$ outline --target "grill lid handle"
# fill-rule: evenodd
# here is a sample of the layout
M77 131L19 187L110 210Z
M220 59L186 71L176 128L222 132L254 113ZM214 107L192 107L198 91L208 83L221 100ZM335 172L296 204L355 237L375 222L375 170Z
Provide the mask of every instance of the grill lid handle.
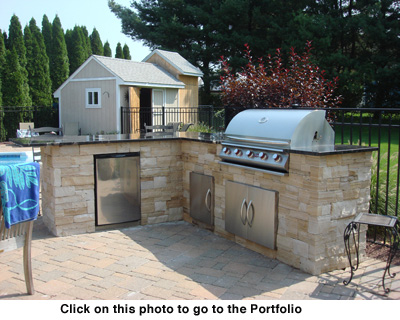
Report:
M283 140L273 140L259 139L253 138L237 137L229 135L225 136L232 140L248 142L258 143L274 145L283 146L289 146L290 144L290 142Z

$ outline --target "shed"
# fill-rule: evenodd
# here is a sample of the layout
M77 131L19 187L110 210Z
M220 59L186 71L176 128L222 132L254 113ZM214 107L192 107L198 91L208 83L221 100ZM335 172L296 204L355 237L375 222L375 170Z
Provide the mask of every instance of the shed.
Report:
M82 134L109 133L131 133L143 128L144 124L164 124L169 122L168 116L173 113L177 115L182 108L198 108L198 82L203 73L177 53L161 50L155 50L141 62L94 55L90 57L54 92L54 97L59 99L59 117L60 125L64 126L68 123L78 123ZM179 121L186 122L194 119L179 119ZM167 108L172 112L164 112Z

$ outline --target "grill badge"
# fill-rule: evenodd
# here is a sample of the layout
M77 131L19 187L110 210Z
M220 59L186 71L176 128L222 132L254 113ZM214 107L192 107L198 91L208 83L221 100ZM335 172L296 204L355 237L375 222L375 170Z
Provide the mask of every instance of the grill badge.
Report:
M259 121L260 124L265 123L270 119L267 117L262 117L263 118L259 119L258 123Z

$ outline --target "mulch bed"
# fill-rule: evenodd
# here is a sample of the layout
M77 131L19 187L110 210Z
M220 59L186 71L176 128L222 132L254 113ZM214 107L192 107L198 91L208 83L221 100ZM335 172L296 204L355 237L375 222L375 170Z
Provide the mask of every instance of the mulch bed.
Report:
M368 257L383 261L387 260L390 248L387 246L379 243L375 243L368 241L367 240L366 249L366 254ZM398 250L392 261L392 265L400 265L400 250Z

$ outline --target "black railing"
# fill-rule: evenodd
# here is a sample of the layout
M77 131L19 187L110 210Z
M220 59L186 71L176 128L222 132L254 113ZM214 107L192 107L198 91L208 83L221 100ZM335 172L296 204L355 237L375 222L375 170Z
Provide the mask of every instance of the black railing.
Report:
M203 125L203 127L207 127L211 130L218 131L224 131L224 123L223 108L217 108L207 105L208 106L190 107L183 108L171 107L145 108L140 109L136 108L121 107L121 133L135 133L144 130L144 125L166 125L169 123L180 122L184 124L188 123L199 124Z
M33 122L35 127L59 127L58 107L48 106L31 106L27 107L17 106L0 106L0 141L4 141L16 137L16 132L19 127L19 122Z

